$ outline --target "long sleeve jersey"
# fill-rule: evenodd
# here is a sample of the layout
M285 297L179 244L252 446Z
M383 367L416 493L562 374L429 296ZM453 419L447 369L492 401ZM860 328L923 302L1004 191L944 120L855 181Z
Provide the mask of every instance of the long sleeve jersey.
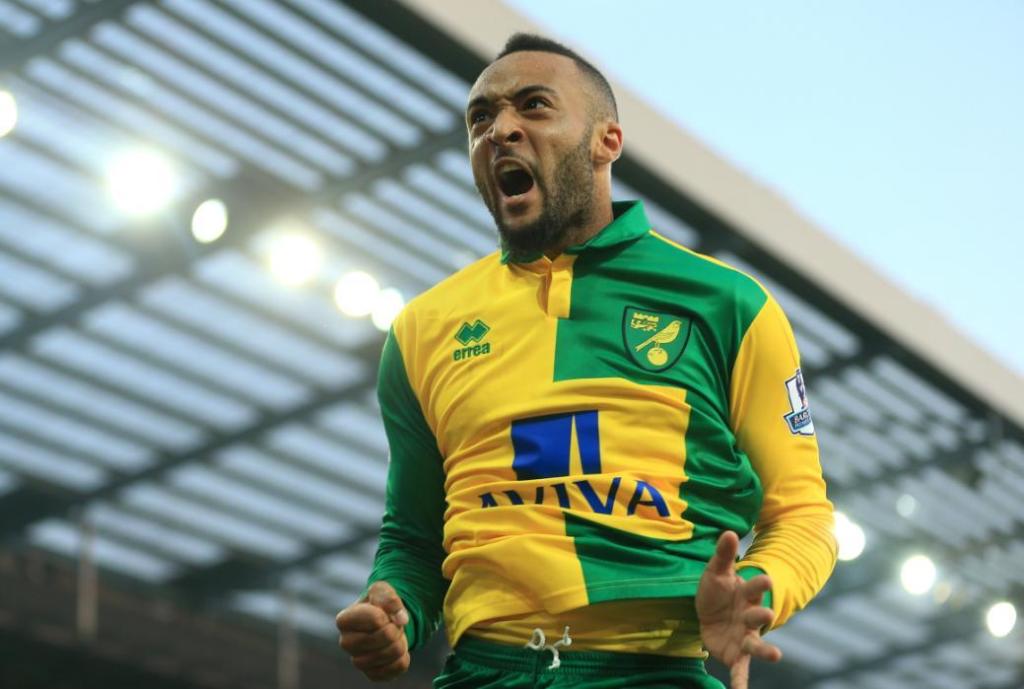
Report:
M722 531L754 532L753 543L736 567L745 577L762 570L772 577L773 626L781 625L820 590L836 562L832 507L827 498L795 340L780 306L754 278L672 242L652 229L640 202L613 203L614 221L585 243L570 247L558 258L515 262L499 251L476 262L411 301L392 326L382 354L378 391L390 452L385 514L371 581L388 580L411 611L407 637L415 648L437 628L442 612L450 641L499 621L574 618L624 602L690 601L677 609L690 616L698 581Z

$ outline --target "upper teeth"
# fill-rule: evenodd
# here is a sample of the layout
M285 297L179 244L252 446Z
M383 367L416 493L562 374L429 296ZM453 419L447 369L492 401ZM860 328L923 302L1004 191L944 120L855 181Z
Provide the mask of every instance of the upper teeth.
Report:
M521 170L522 168L518 164L509 162L510 163L502 163L497 166L496 170L496 174L500 175L512 171Z

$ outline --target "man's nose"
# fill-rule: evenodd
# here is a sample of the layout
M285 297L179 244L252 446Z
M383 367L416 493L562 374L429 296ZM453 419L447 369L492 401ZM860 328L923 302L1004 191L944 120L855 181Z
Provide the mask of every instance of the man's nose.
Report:
M513 113L501 109L496 115L493 121L488 137L493 144L500 146L521 141L524 136L519 118Z

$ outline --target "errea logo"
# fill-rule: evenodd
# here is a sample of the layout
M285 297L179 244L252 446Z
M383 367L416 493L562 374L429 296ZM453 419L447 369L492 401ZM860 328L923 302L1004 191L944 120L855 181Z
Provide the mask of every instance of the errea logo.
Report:
M489 326L478 318L472 325L465 321L455 335L455 339L463 346L453 351L453 360L459 361L479 356L490 354L491 347L489 342L481 342L490 330Z

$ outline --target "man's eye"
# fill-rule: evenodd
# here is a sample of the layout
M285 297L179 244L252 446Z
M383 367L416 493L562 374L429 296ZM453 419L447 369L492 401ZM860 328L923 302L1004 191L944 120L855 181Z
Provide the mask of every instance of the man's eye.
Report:
M547 103L543 99L538 97L534 97L527 100L525 104L525 109L538 109L538 107L547 107Z
M482 111L476 111L472 113L471 112L469 120L471 124L477 124L483 121L486 117L486 113Z

